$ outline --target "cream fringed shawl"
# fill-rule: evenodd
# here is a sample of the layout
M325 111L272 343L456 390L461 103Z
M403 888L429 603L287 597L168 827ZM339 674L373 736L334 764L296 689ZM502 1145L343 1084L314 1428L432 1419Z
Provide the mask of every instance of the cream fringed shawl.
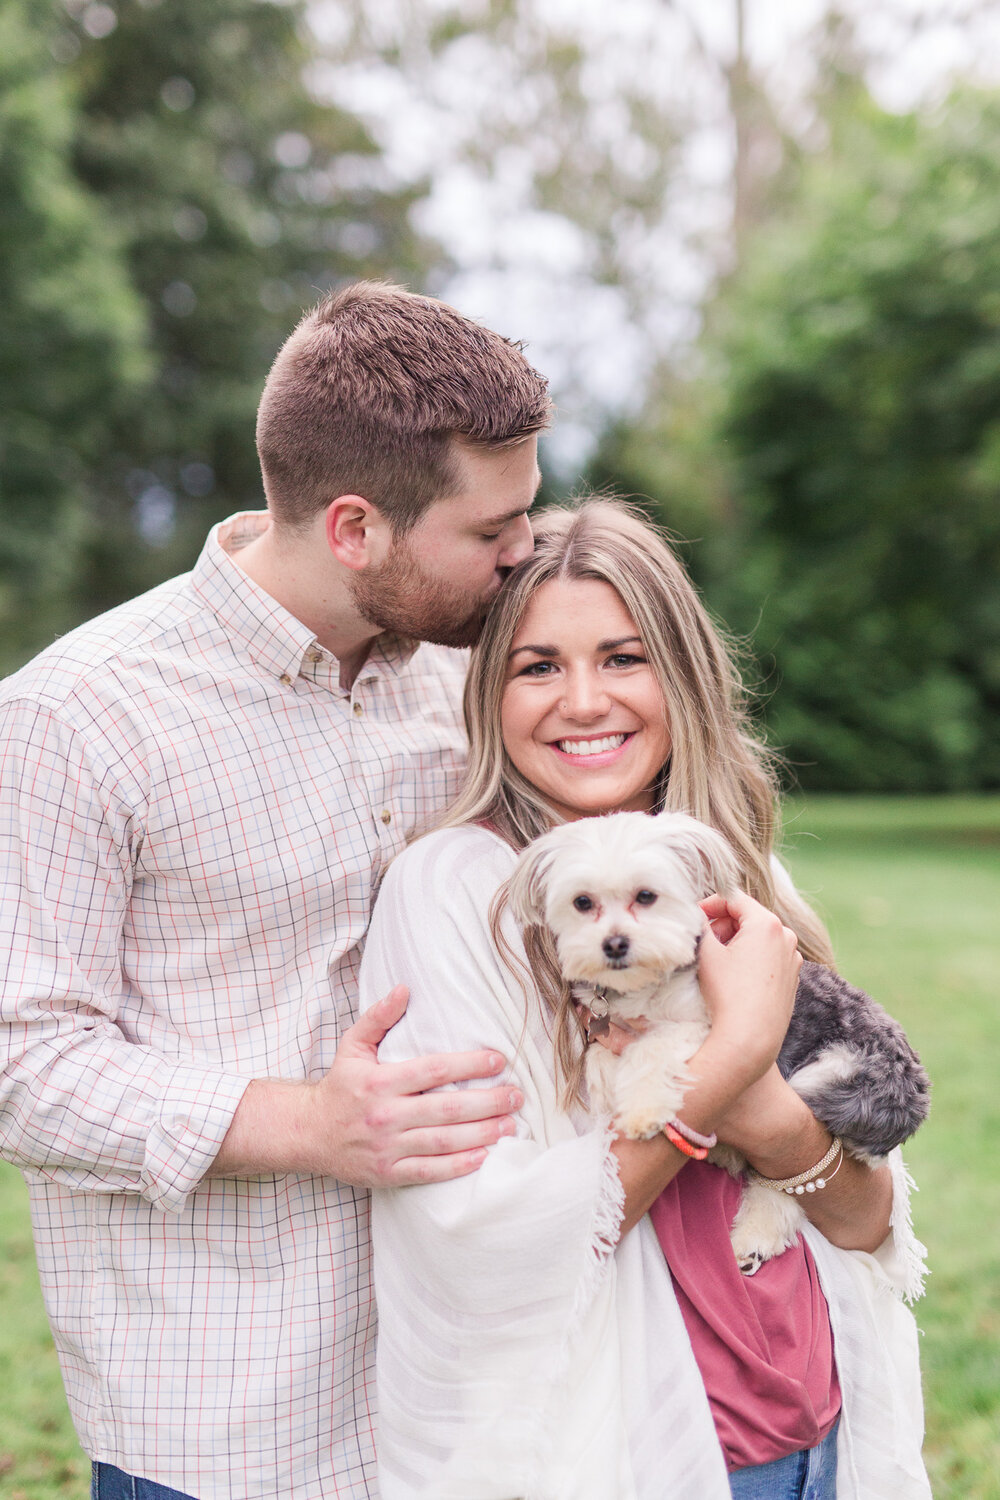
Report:
M479 1172L450 1183L373 1194L376 1293L379 1307L379 1476L382 1500L726 1500L730 1491L704 1392L655 1233L645 1220L615 1248L623 1198L607 1133L584 1116L573 1120L557 1107L550 1042L541 1021L498 956L489 931L489 902L510 873L513 853L485 830L467 828L437 832L412 846L390 868L377 902L362 970L362 1008L369 1007L398 982L411 986L410 1007L379 1050L383 1062L429 1053L494 1047L511 1060L506 1074L526 1094L516 1137L498 1143ZM845 1408L839 1451L838 1500L921 1500L930 1495L919 1456L922 1423L913 1320L890 1290L890 1275L875 1257L835 1250L809 1233L832 1315ZM913 1262L901 1170L897 1247L903 1267ZM505 931L518 952L517 936L508 921Z

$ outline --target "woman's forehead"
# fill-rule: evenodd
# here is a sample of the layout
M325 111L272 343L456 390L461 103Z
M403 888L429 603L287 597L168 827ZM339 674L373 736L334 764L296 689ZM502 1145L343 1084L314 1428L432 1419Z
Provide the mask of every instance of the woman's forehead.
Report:
M618 639L639 636L636 625L620 596L611 584L602 580L556 578L543 583L531 597L515 631L515 645L539 630L561 640L570 635L579 640L581 631L596 641L601 638Z

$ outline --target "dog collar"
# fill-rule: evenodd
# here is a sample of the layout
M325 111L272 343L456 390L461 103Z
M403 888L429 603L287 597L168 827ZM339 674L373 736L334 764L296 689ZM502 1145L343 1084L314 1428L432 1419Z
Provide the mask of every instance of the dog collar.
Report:
M621 992L609 991L605 986L595 986L593 996L588 1004L588 1016L586 1032L588 1044L608 1034L611 1026L610 1014L611 1002L608 995L619 995ZM641 1035L641 1030L624 1019L618 1019L613 1023L617 1028L631 1036Z
M624 992L619 992L606 985L592 985L584 980L581 984L594 992L588 1003L587 1039L588 1043L608 1034L611 1026L610 1012L613 1001L624 997ZM691 962L674 970L674 974L689 973L697 968L702 937L700 933L696 940L695 953ZM639 1028L620 1018L613 1023L616 1027L632 1036L640 1036L645 1028Z

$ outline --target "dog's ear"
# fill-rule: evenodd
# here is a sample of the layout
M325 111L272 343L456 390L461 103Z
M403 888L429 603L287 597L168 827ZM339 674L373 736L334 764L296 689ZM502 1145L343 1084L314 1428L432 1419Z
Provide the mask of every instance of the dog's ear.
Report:
M699 899L716 892L724 896L739 884L739 871L735 855L723 835L710 826L683 813L663 812L656 818L658 830L674 854L681 860L688 872Z
M521 927L545 925L545 895L547 882L555 856L560 830L556 829L535 840L521 853L508 883L508 900L513 916Z

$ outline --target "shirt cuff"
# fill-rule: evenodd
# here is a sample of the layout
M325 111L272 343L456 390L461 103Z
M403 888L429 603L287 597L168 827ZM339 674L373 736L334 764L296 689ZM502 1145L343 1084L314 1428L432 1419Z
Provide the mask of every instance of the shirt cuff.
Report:
M143 1193L154 1206L166 1212L180 1213L216 1157L250 1080L188 1064L175 1064L165 1082L160 1106L146 1137L141 1178Z

